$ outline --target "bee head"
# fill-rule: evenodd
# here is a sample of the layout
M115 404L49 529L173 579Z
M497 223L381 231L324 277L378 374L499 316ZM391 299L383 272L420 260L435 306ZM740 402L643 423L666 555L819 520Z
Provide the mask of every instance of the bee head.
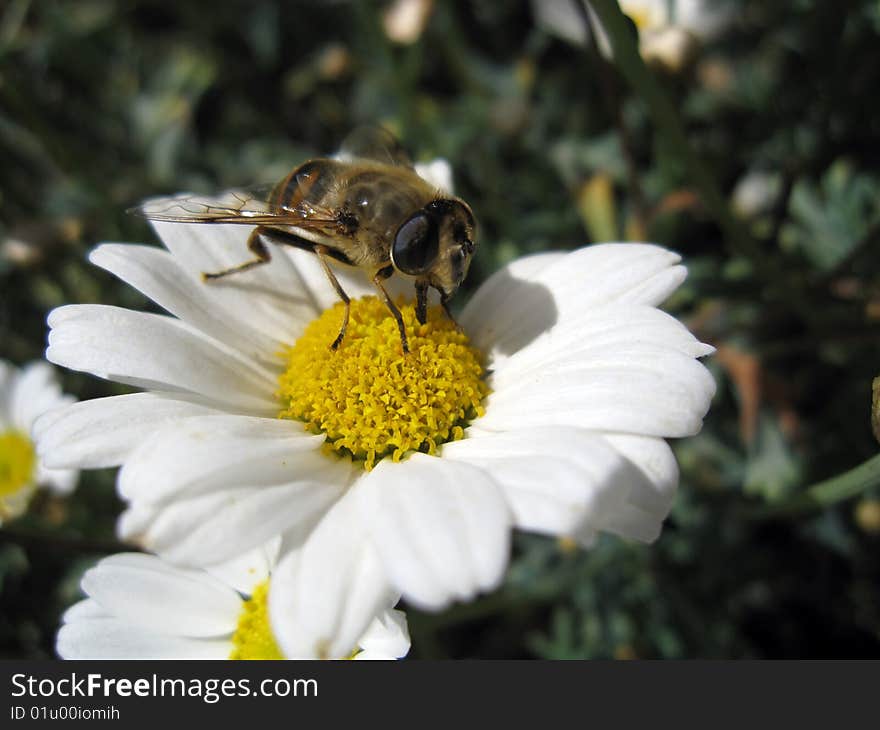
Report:
M434 200L411 216L399 227L391 248L391 259L394 267L402 273L422 278L448 298L455 292L466 276L475 247L475 220L470 208L462 201L456 198Z

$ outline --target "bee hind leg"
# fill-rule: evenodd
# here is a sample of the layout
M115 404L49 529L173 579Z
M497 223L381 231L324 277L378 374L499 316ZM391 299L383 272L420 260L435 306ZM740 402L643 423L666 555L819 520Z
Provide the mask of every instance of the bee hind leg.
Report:
M271 254L260 237L267 232L261 227L256 227L251 233L247 242L247 246L250 251L255 254L255 258L238 265L216 272L202 273L202 281L208 281L215 280L233 274L242 272L263 264L268 263L271 259Z
M405 327L401 313L392 300L383 286L382 281L390 276L393 272L393 267L387 267L378 271L374 276L372 280L377 289L381 295L386 306L394 317L397 323L402 345L404 355L409 354L409 347Z
M338 335L331 345L331 349L336 351L342 343L347 327L349 321L350 307L350 299L339 283L335 275L326 260L329 250L324 246L319 244L315 244L313 250L317 257L325 274L335 290L337 294L344 303L345 307L342 324Z

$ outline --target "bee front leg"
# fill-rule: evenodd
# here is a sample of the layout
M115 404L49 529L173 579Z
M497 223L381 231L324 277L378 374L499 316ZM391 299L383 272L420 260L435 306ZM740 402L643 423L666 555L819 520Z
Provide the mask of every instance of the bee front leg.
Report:
M255 254L255 258L238 265L216 272L206 273L202 272L202 280L205 281L215 280L233 274L242 272L263 264L268 263L271 259L270 253L260 237L270 232L262 227L258 226L250 234L247 242L247 246L250 251Z
M460 324L456 320L452 314L449 308L448 303L450 298L448 295L441 291L441 305L446 315L453 324L458 332L461 333L464 331Z
M427 319L427 303L428 283L422 280L417 280L415 284L417 298L416 305L416 315L417 319L420 324L425 324Z
M340 331L338 335L331 345L331 349L336 351L342 343L347 327L349 321L350 307L350 299L342 288L325 258L329 253L329 249L321 244L315 244L313 250L317 257L327 277L338 295L345 305L345 309L342 323Z
M380 293L386 306L394 317L397 323L399 331L404 355L409 354L409 347L405 327L401 313L389 296L382 283L383 280L388 278L393 272L393 268L389 266L379 270L374 276L372 280L374 284Z

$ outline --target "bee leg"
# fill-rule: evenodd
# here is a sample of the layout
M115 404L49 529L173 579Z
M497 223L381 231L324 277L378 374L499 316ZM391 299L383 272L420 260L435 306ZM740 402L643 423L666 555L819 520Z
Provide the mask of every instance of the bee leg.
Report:
M202 272L202 280L205 281L215 280L232 274L239 273L269 262L271 258L270 252L266 247L260 237L268 232L261 227L256 227L251 233L247 242L247 246L250 251L255 254L255 258L238 265L220 271L208 273Z
M345 309L342 323L340 331L338 335L331 345L331 349L336 351L342 343L347 327L349 321L350 307L350 299L342 288L325 258L329 251L325 246L319 244L315 244L313 249L323 269L325 274L338 295L345 305Z
M372 280L374 284L380 293L386 306L394 317L397 323L401 340L403 352L405 355L409 354L409 347L402 315L390 297L382 284L382 280L388 278L393 272L393 268L387 267L378 271L374 276Z
M427 301L428 283L422 280L417 280L415 284L417 298L416 305L416 315L417 319L420 324L425 324L427 319Z
M450 297L443 292L441 292L441 305L446 315L453 324L458 332L461 333L464 331L460 324L456 321L449 308L448 304Z

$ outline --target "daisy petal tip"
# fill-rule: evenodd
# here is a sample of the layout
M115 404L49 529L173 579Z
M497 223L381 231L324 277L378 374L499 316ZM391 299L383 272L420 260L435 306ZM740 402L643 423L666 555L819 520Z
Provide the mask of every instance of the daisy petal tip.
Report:
M116 528L116 537L121 541L134 546L142 546L142 522L140 518L132 509L126 509L120 515L117 521Z
M55 651L59 658L66 660L81 658L78 653L79 643L74 635L75 630L70 624L65 624L60 627L56 637Z
M620 251L624 251L630 255L653 255L663 258L668 265L678 264L682 259L680 254L662 245L653 242L631 241L613 241L593 244L584 248L591 249L595 249L599 248L616 253Z
M121 261L125 261L129 252L137 248L134 244L103 242L93 248L88 254L88 259L90 263L102 269L114 273L114 267Z
M56 328L65 321L76 315L83 305L73 304L67 304L56 307L50 311L47 317L47 323L50 328Z
M353 657L359 660L387 660L405 657L410 649L411 643L406 616L403 611L395 609L389 609L377 616L360 639L359 643L361 651Z
M671 260L670 271L674 273L674 277L677 282L677 286L680 286L687 278L690 272L685 264L677 263L682 259L678 254L674 254L674 260Z
M624 536L637 542L647 545L655 543L662 533L664 519L644 519L637 524L634 522L628 524L628 528Z
M662 245L654 243L645 243L643 245L661 253L669 266L682 269L685 278L687 274L687 267L681 264L682 258L681 254Z
M97 245L89 251L87 257L90 263L103 268L102 263L111 252L114 244L103 242Z
M50 474L46 477L45 486L57 495L64 496L69 496L76 488L79 481L79 472L78 470L55 466L54 468L48 464L44 463L44 467L51 470Z
M47 361L60 366L64 366L65 364L64 360L59 351L59 348L52 343L52 331L49 332L49 345L44 352L44 356Z
M333 637L323 627L323 621L308 620L309 614L304 604L308 603L306 594L300 585L301 569L301 553L293 552L284 558L274 570L268 598L268 608L273 634L283 654L288 657L295 657L299 659L327 659L333 657L336 648ZM339 655L345 655L341 650Z

